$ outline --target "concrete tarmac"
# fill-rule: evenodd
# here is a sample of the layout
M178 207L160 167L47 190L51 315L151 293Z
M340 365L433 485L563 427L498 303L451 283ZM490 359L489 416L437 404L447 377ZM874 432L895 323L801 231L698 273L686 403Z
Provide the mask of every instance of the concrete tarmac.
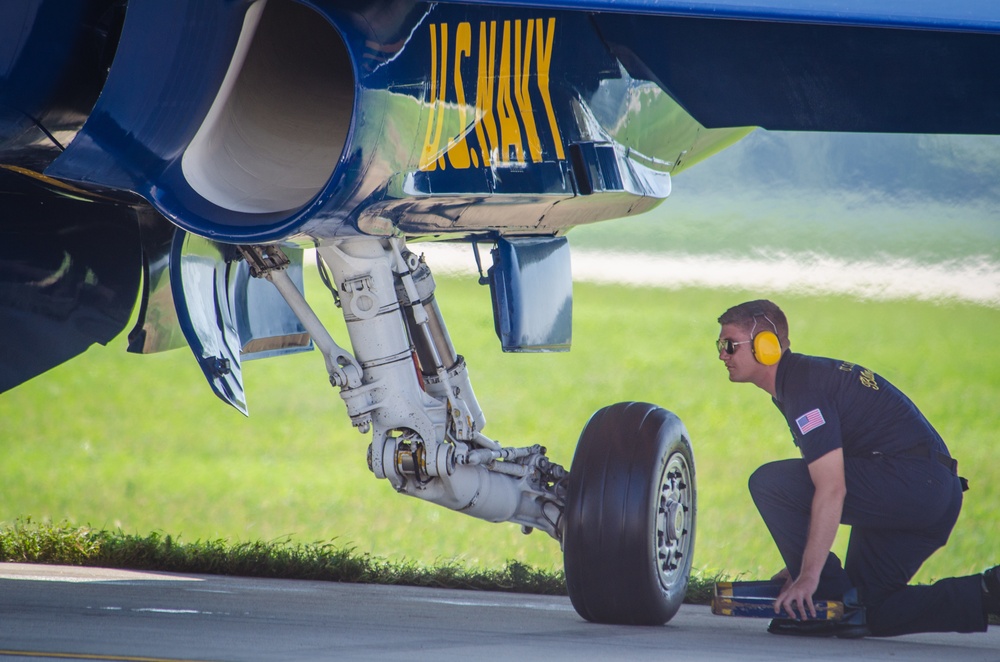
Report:
M546 660L715 660L740 662L781 659L841 662L845 660L942 661L1000 661L1000 627L983 634L925 634L885 639L846 640L789 638L766 634L767 620L713 616L707 607L686 605L665 627L596 626L578 617L567 598L423 588L241 578L0 563L0 660L107 660L135 662L225 660L245 662L291 660Z

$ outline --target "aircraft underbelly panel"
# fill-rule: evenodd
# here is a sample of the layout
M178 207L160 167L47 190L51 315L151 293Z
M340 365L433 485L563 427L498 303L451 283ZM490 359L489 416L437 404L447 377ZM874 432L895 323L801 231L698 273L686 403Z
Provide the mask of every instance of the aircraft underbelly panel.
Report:
M994 64L1000 57L1000 34L874 28L870 26L764 22L695 18L602 14L594 17L602 33L632 72L655 80L705 127L757 126L774 130L807 131L973 134L1000 133L1000 89Z
M609 49L587 14L531 8L491 8L415 3L384 21L365 22L373 7L277 0L219 4L185 0L168 3L134 0L129 5L114 64L91 116L66 150L46 170L46 174L92 186L138 191L165 217L187 231L219 242L247 244L289 240L303 244L368 232L419 232L421 227L447 227L454 233L525 231L551 235L572 227L578 215L551 215L552 205L583 195L607 198L588 215L595 220L621 217L652 206L669 194L668 175L708 145L730 141L731 130L706 131L652 82L631 76ZM594 183L592 166L578 157L597 145L605 176L616 170L619 175ZM443 218L428 220L380 213L389 210L432 210ZM511 228L511 200L524 221ZM471 205L474 218L457 212Z
M544 0L540 2L416 2L257 0L238 2L131 0L125 8L111 0L87 0L60 14L62 2L38 0L3 5L0 35L0 160L94 189L137 192L170 221L188 232L222 243L312 245L361 233L560 234L577 224L627 216L653 207L670 193L669 177L740 139L755 126L786 130L1000 133L1000 90L993 65L1000 57L1000 11L988 3L891 1L890 9L857 0L672 1ZM60 40L73 44L37 56L42 46Z

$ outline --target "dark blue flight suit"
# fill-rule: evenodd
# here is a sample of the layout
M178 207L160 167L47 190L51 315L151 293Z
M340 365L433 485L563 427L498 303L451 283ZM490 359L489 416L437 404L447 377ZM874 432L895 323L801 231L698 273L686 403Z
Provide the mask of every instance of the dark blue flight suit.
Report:
M775 403L786 419L803 459L782 460L761 466L750 478L750 492L792 576L799 572L807 538L814 487L806 465L838 447L843 449L847 490L841 522L852 527L844 568L832 552L828 558L814 599L839 599L853 586L867 610L867 622L873 636L890 636L919 632L979 632L987 629L987 619L981 601L981 575L946 579L929 586L906 585L930 555L945 544L961 510L963 486L943 440L909 398L882 377L856 364L786 352L777 366Z

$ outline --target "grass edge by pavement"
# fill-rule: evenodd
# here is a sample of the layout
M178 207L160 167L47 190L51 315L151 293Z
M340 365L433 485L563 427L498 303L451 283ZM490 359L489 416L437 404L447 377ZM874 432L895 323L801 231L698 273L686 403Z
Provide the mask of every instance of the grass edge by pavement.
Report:
M405 561L392 561L357 552L330 542L299 543L284 539L274 541L232 542L220 540L181 542L170 535L154 532L144 536L75 526L64 523L35 522L27 518L0 527L0 562L68 565L168 572L432 587L552 595L566 595L564 573L541 570L512 559L499 569L469 568L457 562L445 562L430 567ZM691 576L685 602L696 604L710 603L714 583L723 578Z

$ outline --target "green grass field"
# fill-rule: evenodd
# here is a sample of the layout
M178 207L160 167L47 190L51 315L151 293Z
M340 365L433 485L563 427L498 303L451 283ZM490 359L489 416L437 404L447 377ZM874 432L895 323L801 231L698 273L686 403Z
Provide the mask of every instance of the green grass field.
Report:
M246 363L244 373L251 416L247 419L214 398L187 349L150 356L127 355L123 337L0 396L0 524L24 517L143 533L158 531L189 541L214 539L328 541L381 557L425 563L453 561L473 566L499 565L511 559L550 569L562 567L558 543L541 534L523 536L515 525L485 523L395 493L366 470L365 451L369 440L351 427L337 391L329 386L318 352ZM468 361L474 386L488 421L486 433L507 445L544 444L553 460L569 466L577 436L590 414L605 404L626 400L654 401L676 412L687 424L695 449L699 502L695 566L701 573L756 577L776 572L780 561L744 487L751 470L764 461L797 455L786 426L766 395L749 385L730 385L714 350L718 314L730 305L768 292L641 289L575 284L574 348L569 354L503 355L493 332L488 289L466 279L439 278L438 296L455 344ZM972 486L951 543L927 563L918 581L977 571L999 562L1000 469L994 459L1000 440L1000 347L996 341L1000 310L969 305L908 302L861 302L846 297L773 296L789 314L795 350L853 360L877 371L909 393L947 440ZM306 290L324 320L340 318L310 270ZM347 342L340 324L333 324L333 335Z

